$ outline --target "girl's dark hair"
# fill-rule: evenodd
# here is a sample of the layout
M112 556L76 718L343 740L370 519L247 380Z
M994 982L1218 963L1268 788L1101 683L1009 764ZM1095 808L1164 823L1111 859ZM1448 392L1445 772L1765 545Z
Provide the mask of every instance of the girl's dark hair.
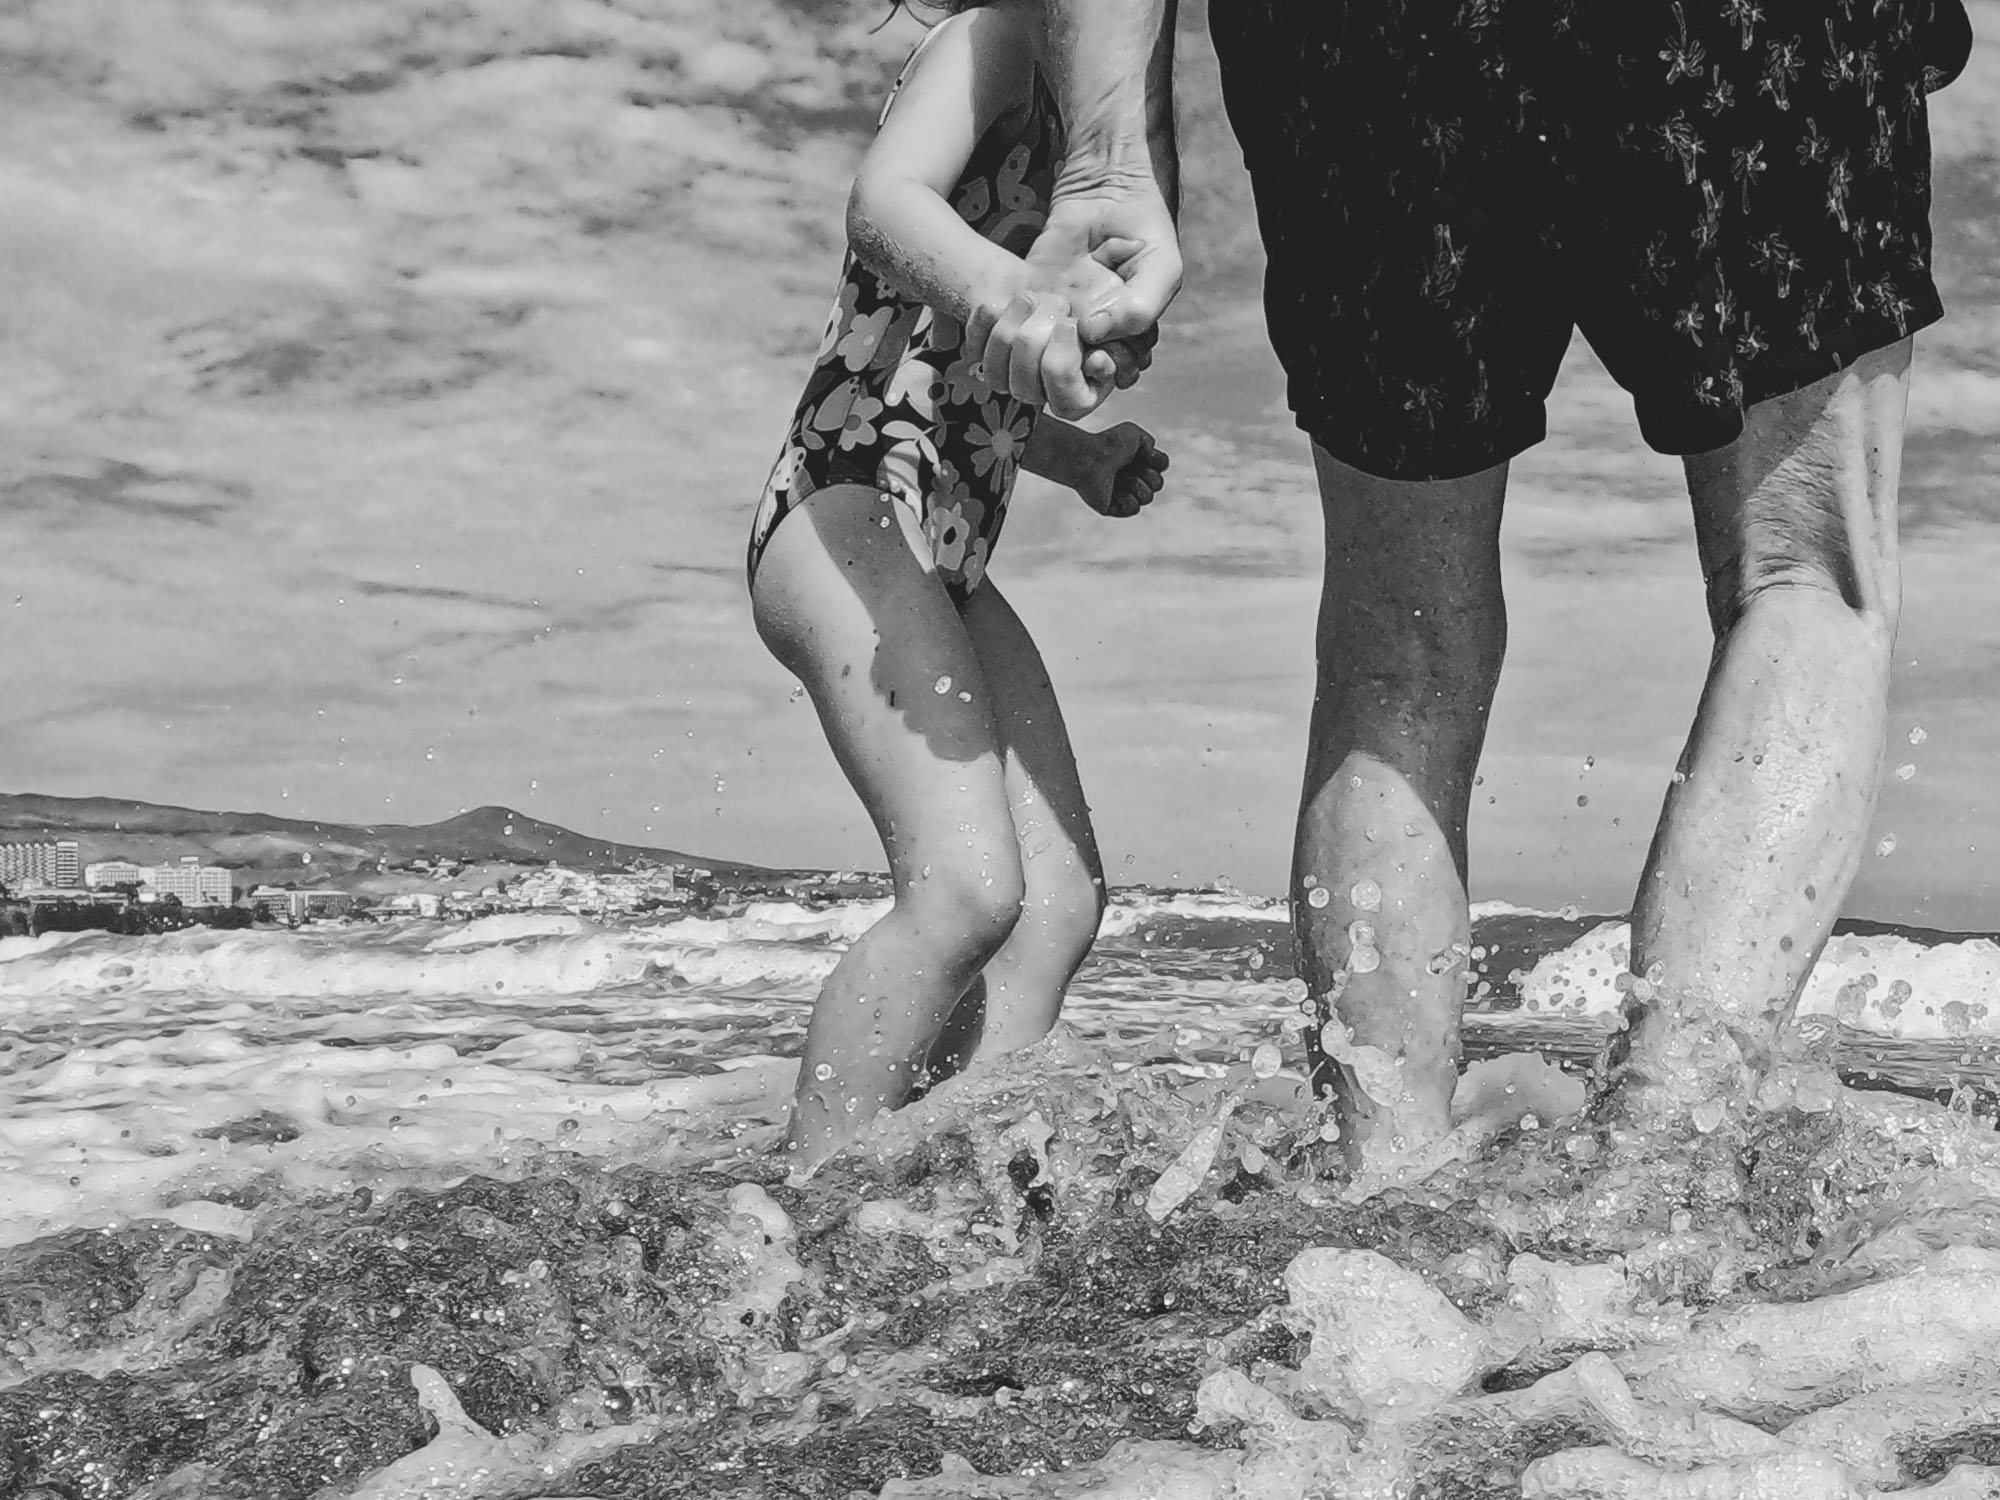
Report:
M930 25L940 19L989 4L993 0L889 0L888 13L874 30L879 30L893 20L899 11L905 11L923 24ZM936 19L926 20L926 13L931 13Z

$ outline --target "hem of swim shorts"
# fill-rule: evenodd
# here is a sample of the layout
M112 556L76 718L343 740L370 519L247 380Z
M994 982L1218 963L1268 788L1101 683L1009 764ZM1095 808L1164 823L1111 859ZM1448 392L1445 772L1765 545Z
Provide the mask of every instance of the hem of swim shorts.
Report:
M1365 452L1338 420L1305 413L1296 413L1297 425L1314 443L1338 461L1372 477L1397 482L1434 482L1466 478L1509 461L1541 442L1547 436L1546 414L1525 417L1507 430L1507 434L1470 453L1450 454L1425 463L1386 464Z
M1933 288L1899 326L1892 320L1875 314L1855 319L1821 340L1820 346L1799 356L1760 367L1755 383L1747 382L1740 407L1721 412L1696 414L1696 420L1688 421L1686 411L1676 414L1681 420L1648 420L1641 404L1639 411L1642 439L1655 451L1668 456L1685 457L1714 451L1735 441L1743 431L1745 411L1751 406L1797 392L1844 370L1868 354L1889 347L1940 321L1944 315L1942 300Z

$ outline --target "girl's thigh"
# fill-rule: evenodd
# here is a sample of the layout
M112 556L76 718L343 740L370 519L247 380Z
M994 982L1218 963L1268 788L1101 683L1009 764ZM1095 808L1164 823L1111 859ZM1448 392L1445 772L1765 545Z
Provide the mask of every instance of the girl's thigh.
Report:
M1031 888L1041 883L1090 885L1102 880L1101 862L1071 742L1047 667L1029 631L990 577L970 598L962 611L966 629L992 694L996 737L1003 759L1007 789Z
M1019 864L991 692L964 623L933 569L916 520L902 505L871 487L844 484L818 491L785 518L766 545L751 592L758 632L780 662L798 676L814 703L840 766L860 795L883 842L899 892L921 883L975 872L999 898L1019 889Z

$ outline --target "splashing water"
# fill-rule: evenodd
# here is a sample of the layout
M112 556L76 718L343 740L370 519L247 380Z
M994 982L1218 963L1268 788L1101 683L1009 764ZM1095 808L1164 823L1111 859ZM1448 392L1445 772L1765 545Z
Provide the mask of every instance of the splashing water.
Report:
M2000 1495L2000 1148L1990 1118L2000 948L1855 929L1830 943L1803 1006L1802 1039L1732 1129L1667 1138L1583 1121L1580 1077L1622 1000L1624 925L1486 907L1465 965L1482 990L1448 1142L1396 1170L1349 1176L1303 1086L1299 1003L1282 908L1234 895L1124 892L1052 1038L875 1122L856 1149L799 1185L776 1148L815 986L882 905L754 905L719 916L603 926L565 913L277 934L65 935L0 943L0 1494L162 1500L292 1497L1111 1497ZM1326 1045L1393 1111L1394 1066L1333 1027Z

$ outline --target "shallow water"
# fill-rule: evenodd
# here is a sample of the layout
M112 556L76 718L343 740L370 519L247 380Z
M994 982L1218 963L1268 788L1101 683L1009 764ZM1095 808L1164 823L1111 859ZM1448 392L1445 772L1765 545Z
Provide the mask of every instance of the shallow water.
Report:
M1986 1324L2000 1307L2000 1142L1993 1129L1993 943L1874 931L1837 938L1810 987L1794 1064L1743 1137L1648 1146L1636 1172L1610 1137L1566 1123L1583 1090L1532 1050L1582 1070L1615 999L1623 929L1580 914L1481 908L1468 1050L1489 1057L1460 1096L1470 1160L1361 1200L1300 1089L1300 1013L1281 907L1229 893L1123 892L1056 1037L1012 1066L945 1085L804 1185L773 1150L815 982L880 905L756 908L610 928L562 913L310 932L8 940L0 960L0 1496L496 1496L1215 1496L1579 1494L1848 1495L1931 1480L1961 1460L2000 1462L2000 1376ZM1842 1089L1814 1064L1830 1059L1871 1093ZM1944 1095L1944 1105L1878 1089L1886 1081Z

